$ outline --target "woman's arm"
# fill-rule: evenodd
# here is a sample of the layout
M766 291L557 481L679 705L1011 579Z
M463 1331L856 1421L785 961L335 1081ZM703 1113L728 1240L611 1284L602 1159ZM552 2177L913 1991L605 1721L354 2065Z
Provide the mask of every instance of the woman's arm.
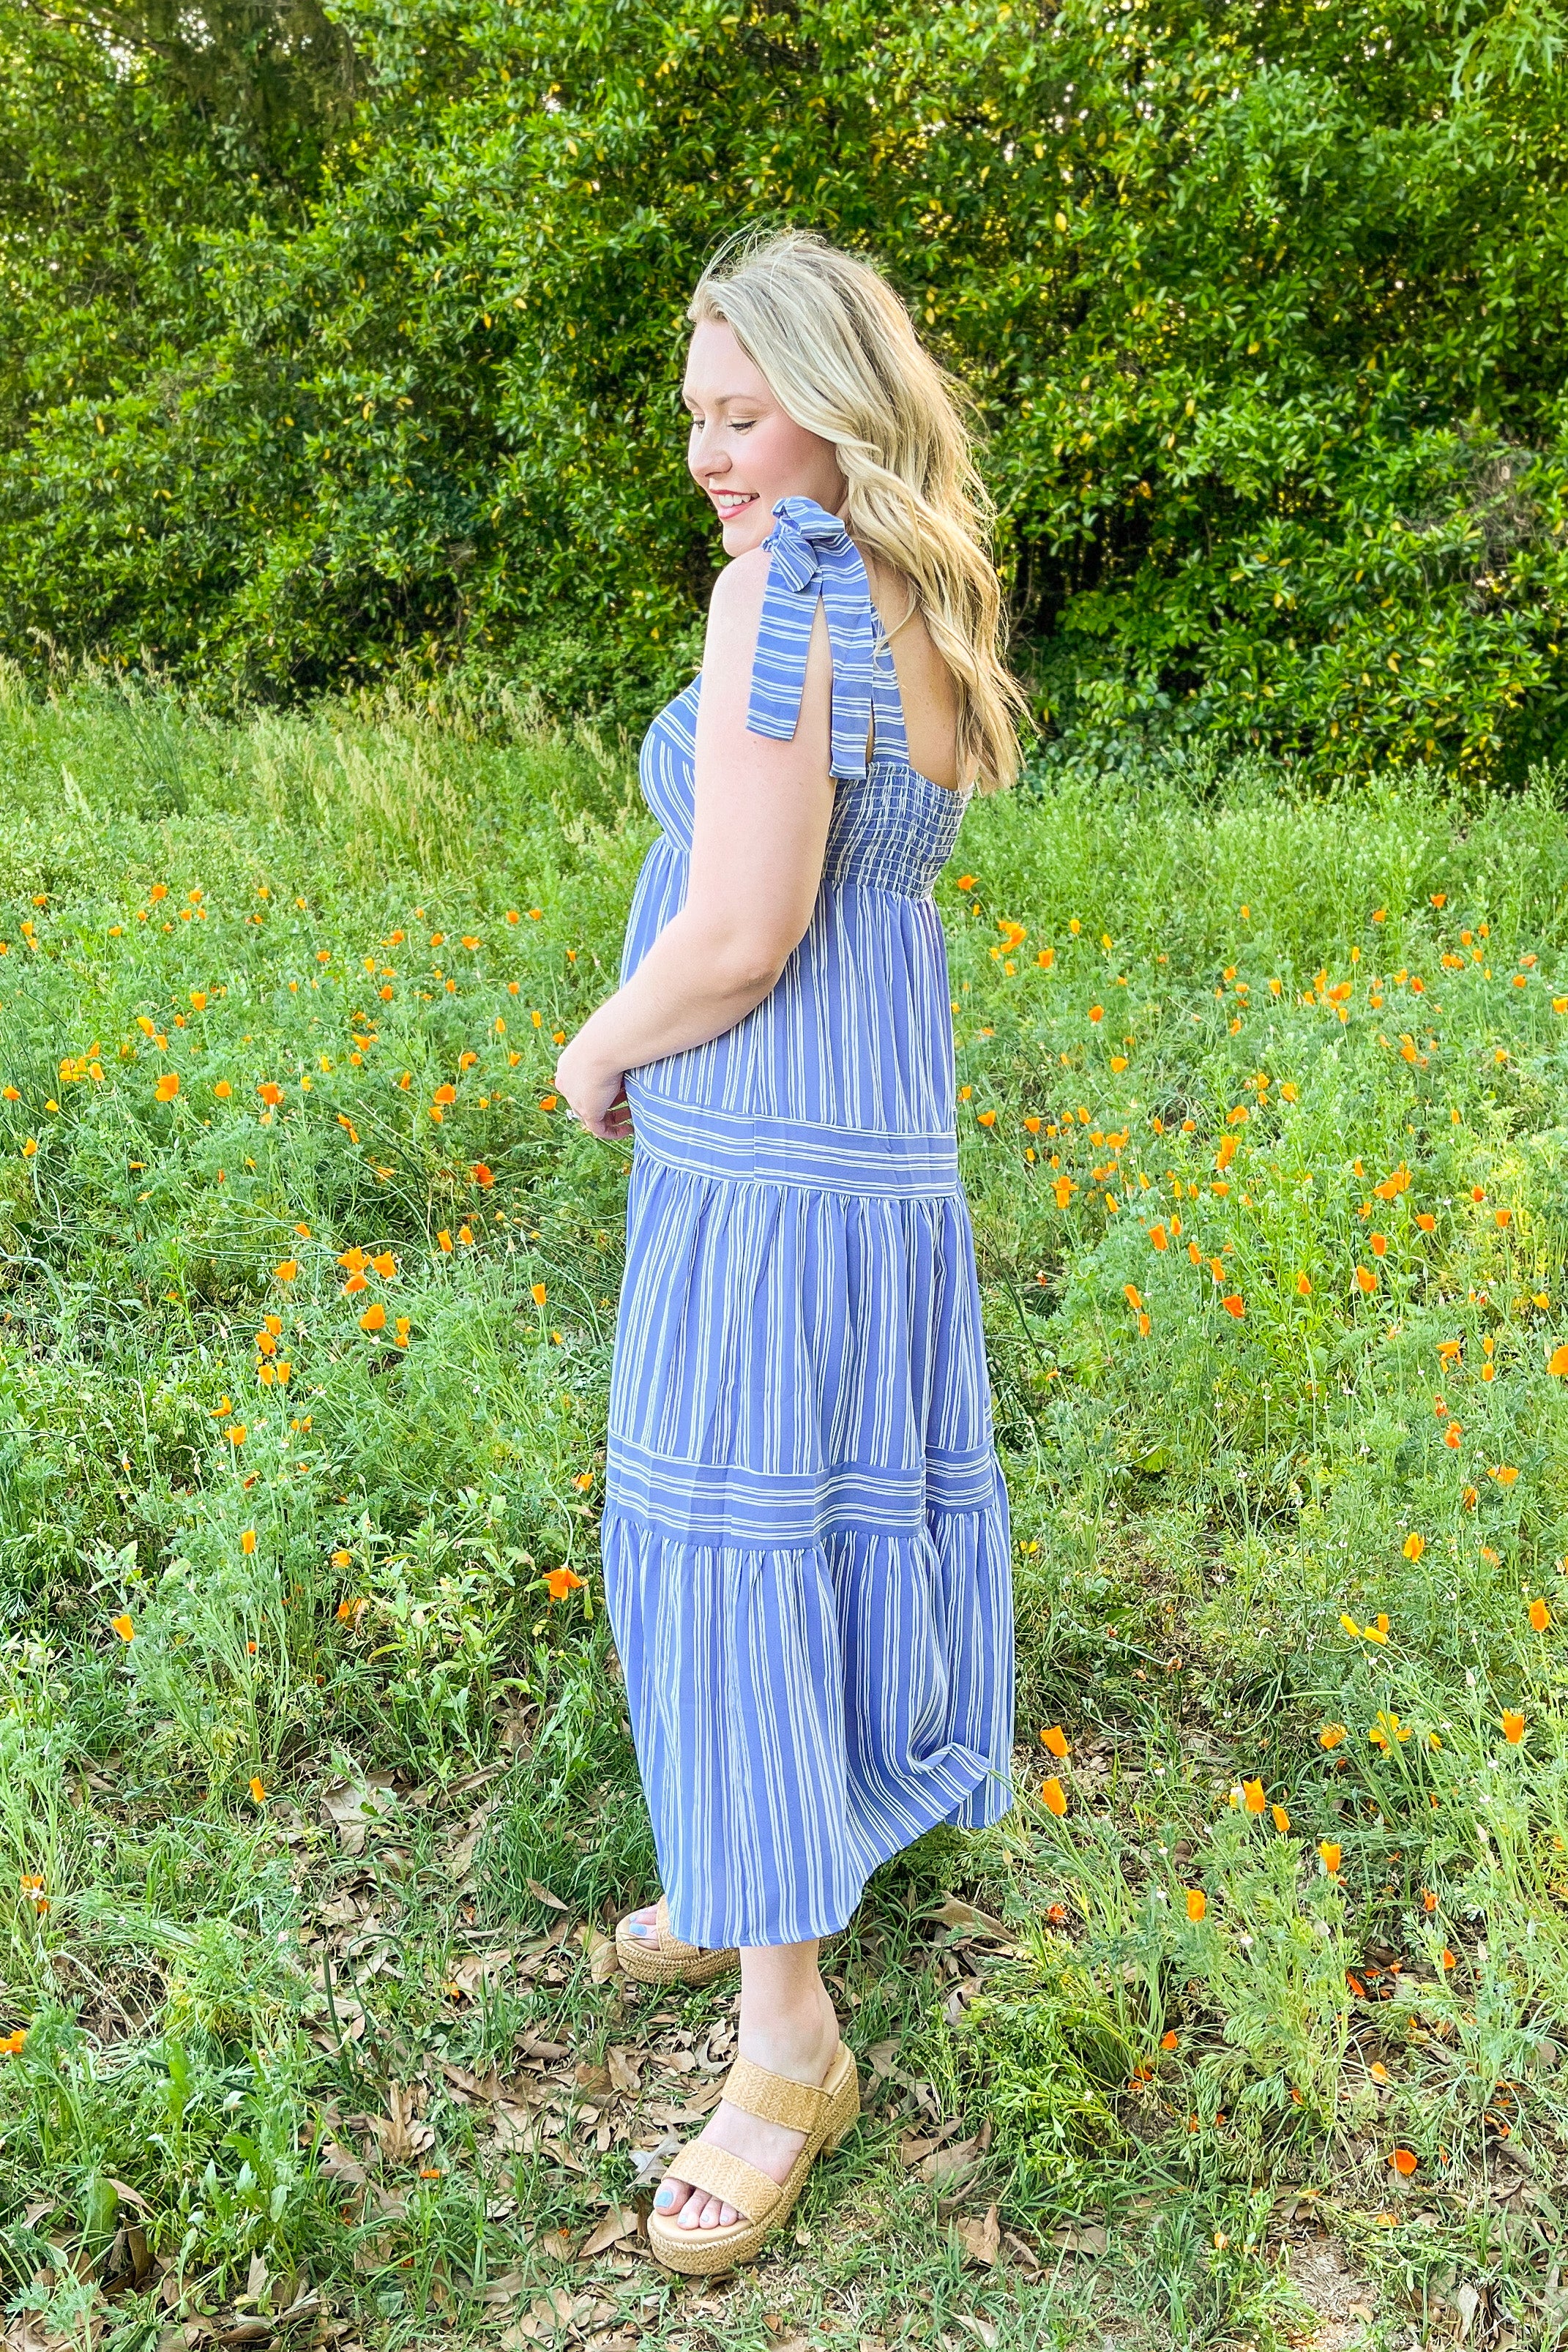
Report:
M830 761L831 659L821 605L816 612L799 722L790 742L750 733L746 717L769 556L759 548L730 563L715 585L708 621L696 740L694 832L686 904L661 932L627 983L599 1007L560 1056L555 1084L589 1131L607 1139L631 1131L623 1094L623 1074L663 1056L703 1044L738 1024L770 992L808 926L820 884L833 798Z

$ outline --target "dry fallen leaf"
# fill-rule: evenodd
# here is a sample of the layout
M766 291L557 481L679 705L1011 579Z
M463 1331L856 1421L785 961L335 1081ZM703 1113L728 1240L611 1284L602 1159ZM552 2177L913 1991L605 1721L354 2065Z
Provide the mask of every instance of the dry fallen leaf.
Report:
M443 1990L466 1999L472 1999L480 1982L492 1980L510 1965L513 1956L508 1949L480 1954L465 1954L454 1960Z
M573 2241L567 2232L559 2229L553 2229L542 2234L538 2242L541 2250L556 2260L566 2261L573 2259L574 2249Z
M374 1773L355 1781L341 1781L324 1792L321 1801L323 1815L336 1828L343 1852L352 1854L363 1853L369 1829L388 1818L396 1806L392 1773Z
M527 1882L529 1890L537 1901L558 1912L569 1912L571 1908L569 1905L536 1880L530 1878Z
M601 1983L620 1971L620 1958L615 1937L606 1934L590 1922L585 1925L582 1932L583 1946L589 1958L591 1982Z
M355 2158L339 2144L330 2139L321 2143L321 2170L323 2177L353 2187L365 2187L368 2175Z
M610 2082L616 2092L626 2096L636 2096L641 2084L636 2055L623 2047L616 2046L605 2052Z
M405 2164L432 2147L435 2139L434 2126L416 2119L415 2094L395 2083L388 2089L388 2116L369 2117L370 2127L378 2141L384 2159L395 2165Z
M950 1895L936 1909L926 1915L938 1924L1010 1944L1014 1941L1013 1934L1003 1923L992 1916Z
M941 2185L950 2189L967 2178L977 2168L980 2159L980 2142L976 2137L936 2150L921 2161L919 2168L921 2178L932 2185Z
M1050 2233L1052 2243L1063 2252L1095 2257L1104 2256L1108 2248L1108 2232L1103 2225L1069 2225Z
M525 2312L500 2338L501 2352L517 2352L521 2347L553 2338L558 2331L579 2326L593 2309L593 2298L587 2295L573 2296L567 2290L556 2288L536 2297Z
M901 2037L894 2036L879 2042L866 2053L867 2061L878 2080L889 2079L895 2074L894 2062L901 2046Z
M999 2339L999 2332L994 2323L977 2315L960 2313L954 2313L952 2316L956 2324L973 2335L987 2352L993 2352Z
M637 2231L638 2224L636 2207L613 2205L579 2250L578 2260L587 2260Z
M956 2221L956 2229L963 2248L965 2261L984 2267L995 2264L1000 2251L1001 2236L996 2205L992 2205L983 2218L963 2217Z

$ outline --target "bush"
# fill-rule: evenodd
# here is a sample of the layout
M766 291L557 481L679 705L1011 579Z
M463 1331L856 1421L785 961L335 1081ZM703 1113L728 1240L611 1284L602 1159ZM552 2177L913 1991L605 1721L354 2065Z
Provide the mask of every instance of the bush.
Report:
M1187 735L1271 747L1335 774L1422 758L1478 777L1513 778L1562 735L1564 680L1562 58L1543 23L1503 5L1295 8L1074 0L1048 16L853 0L485 0L342 8L331 40L274 28L280 69L261 93L237 48L227 122L197 53L174 54L146 16L100 33L40 21L11 1L0 68L0 186L16 342L26 358L0 382L0 648L33 664L50 647L165 667L217 696L284 698L395 672L525 683L556 708L638 715L689 673L714 544L685 478L676 393L685 299L702 258L737 225L800 222L881 255L929 336L982 397L1015 621L1047 731L1109 760Z

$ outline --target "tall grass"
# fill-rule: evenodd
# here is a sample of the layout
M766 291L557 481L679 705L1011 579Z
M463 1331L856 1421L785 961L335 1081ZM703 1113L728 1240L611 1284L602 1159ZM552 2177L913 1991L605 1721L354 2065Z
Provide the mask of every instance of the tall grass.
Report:
M0 2255L12 2294L61 2341L151 2342L163 2314L282 2305L311 2276L377 2341L484 2326L487 2282L599 2299L654 2340L695 2325L686 2293L621 2252L572 2268L564 2252L660 2141L630 2103L569 2162L487 2137L448 2070L507 2069L542 2032L587 2063L645 2029L623 1986L589 1967L595 1936L655 1883L593 1547L626 1159L574 1131L550 1091L555 1044L612 983L627 891L648 832L624 747L524 736L513 744L348 709L225 729L171 707L89 690L0 707L0 2025L26 2038L0 2065ZM1544 2249L1566 2104L1568 1792L1558 1650L1568 1592L1563 1109L1568 1065L1568 832L1551 778L1520 799L1457 806L1419 773L1378 794L1314 803L1265 771L1060 782L973 810L944 886L969 1182L1018 1551L1019 1805L987 1834L933 1833L873 1883L837 1977L854 2041L881 2057L877 2104L805 2211L836 2228L730 2291L725 2332L761 2344L763 2310L880 2335L1262 2341L1299 2326L1279 2215L1325 2211L1389 2325L1479 2310L1541 2342L1560 2319ZM363 2122L412 2081L434 2139L398 2158ZM994 2203L1016 2250L967 2264L950 2230ZM921 2137L943 2118L984 2140L945 2180ZM1095 2222L1124 2259L1088 2264L1050 2240ZM725 1987L675 2005L693 2030L725 2015ZM461 1957L531 1948L532 1975ZM367 1804L347 1843L320 1800Z

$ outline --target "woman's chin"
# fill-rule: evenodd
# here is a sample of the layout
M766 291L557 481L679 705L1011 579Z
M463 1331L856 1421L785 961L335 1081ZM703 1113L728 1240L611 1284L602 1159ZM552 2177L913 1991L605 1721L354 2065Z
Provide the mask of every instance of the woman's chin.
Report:
M760 546L773 526L773 516L760 499L721 524L722 544L727 556L733 559Z

